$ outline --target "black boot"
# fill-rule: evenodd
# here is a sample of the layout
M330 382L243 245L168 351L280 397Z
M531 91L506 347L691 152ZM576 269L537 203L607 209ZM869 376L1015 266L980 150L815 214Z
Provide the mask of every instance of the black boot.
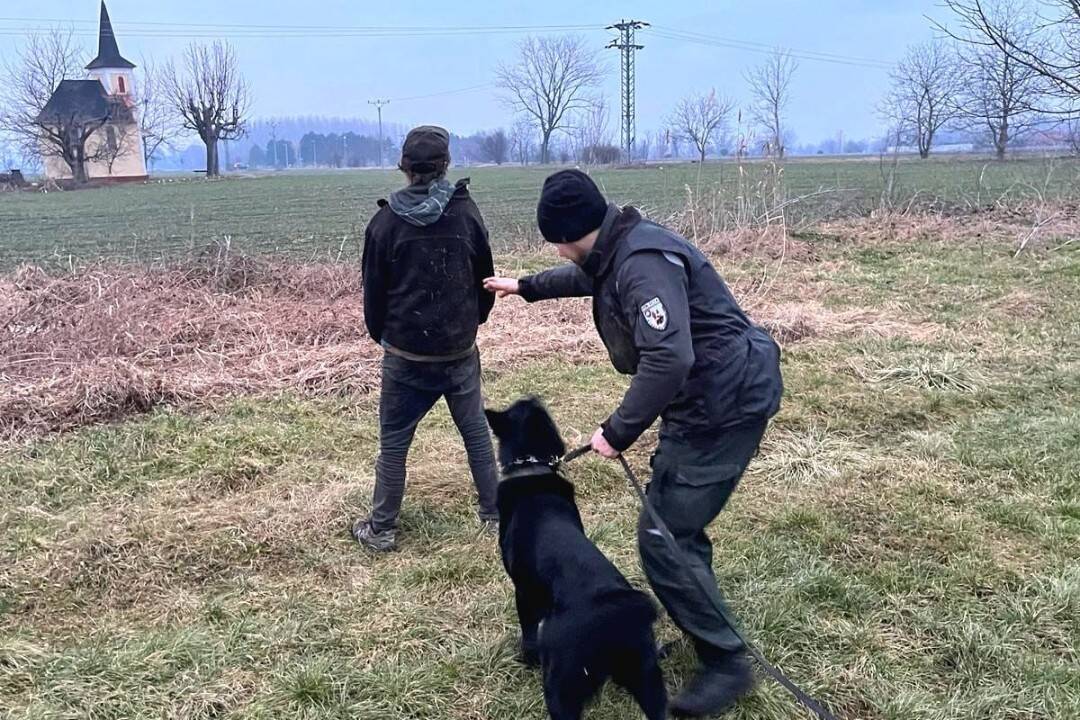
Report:
M700 666L696 674L670 703L670 712L676 717L700 718L717 716L731 708L741 698L748 694L754 687L754 677L749 659L744 652L731 652L699 649Z

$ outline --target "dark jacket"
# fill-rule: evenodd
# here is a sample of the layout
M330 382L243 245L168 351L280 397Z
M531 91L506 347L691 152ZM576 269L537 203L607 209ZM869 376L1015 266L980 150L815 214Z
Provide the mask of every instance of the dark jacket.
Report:
M662 431L684 438L706 437L721 429L765 420L777 412L782 391L778 347L765 331L751 323L711 264L697 248L675 233L645 219L631 206L622 210L611 205L593 250L582 266L566 265L522 279L519 292L527 301L570 296L592 296L594 321L616 370L634 377L621 405L603 424L605 438L617 451L625 450L660 416L665 421Z
M377 342L413 355L434 358L459 356L474 347L478 326L486 321L494 302L494 296L483 288L482 281L494 273L488 235L479 210L469 195L466 179L458 182L441 213L437 211L420 225L397 214L386 201L379 201L380 209L366 228L363 258L364 314L369 335ZM395 195L395 208L410 201L419 202L427 195L424 189L413 186Z

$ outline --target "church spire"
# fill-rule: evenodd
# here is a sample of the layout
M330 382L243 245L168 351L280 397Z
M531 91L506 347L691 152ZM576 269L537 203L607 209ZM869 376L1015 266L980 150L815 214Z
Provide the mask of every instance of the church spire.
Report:
M120 55L116 39L104 0L102 0L101 7L98 56L85 67L89 70L104 68L112 68L133 69L135 65Z

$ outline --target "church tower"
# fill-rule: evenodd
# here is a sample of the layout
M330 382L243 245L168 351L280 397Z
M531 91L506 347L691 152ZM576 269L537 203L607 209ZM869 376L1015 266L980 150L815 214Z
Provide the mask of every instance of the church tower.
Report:
M136 66L120 54L111 22L104 0L101 4L98 55L86 67L89 77L100 81L109 95L122 99L129 106L134 105L133 92L133 71Z
M79 80L67 79L61 81L38 116L37 122L64 135L70 133L72 127L91 127L92 133L84 142L88 150L84 161L76 166L70 158L48 142L42 140L42 152L46 177L56 180L70 180L78 173L79 180L122 181L147 180L147 167L134 87L134 64L120 54L107 8L102 1L101 8L98 55L86 67L88 78Z

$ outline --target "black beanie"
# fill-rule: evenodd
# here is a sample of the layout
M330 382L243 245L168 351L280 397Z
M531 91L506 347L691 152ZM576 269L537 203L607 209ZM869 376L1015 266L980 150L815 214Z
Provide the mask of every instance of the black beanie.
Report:
M541 233L547 242L559 244L575 242L601 226L608 210L608 203L593 180L579 169L557 171L545 180L537 209L537 222Z

